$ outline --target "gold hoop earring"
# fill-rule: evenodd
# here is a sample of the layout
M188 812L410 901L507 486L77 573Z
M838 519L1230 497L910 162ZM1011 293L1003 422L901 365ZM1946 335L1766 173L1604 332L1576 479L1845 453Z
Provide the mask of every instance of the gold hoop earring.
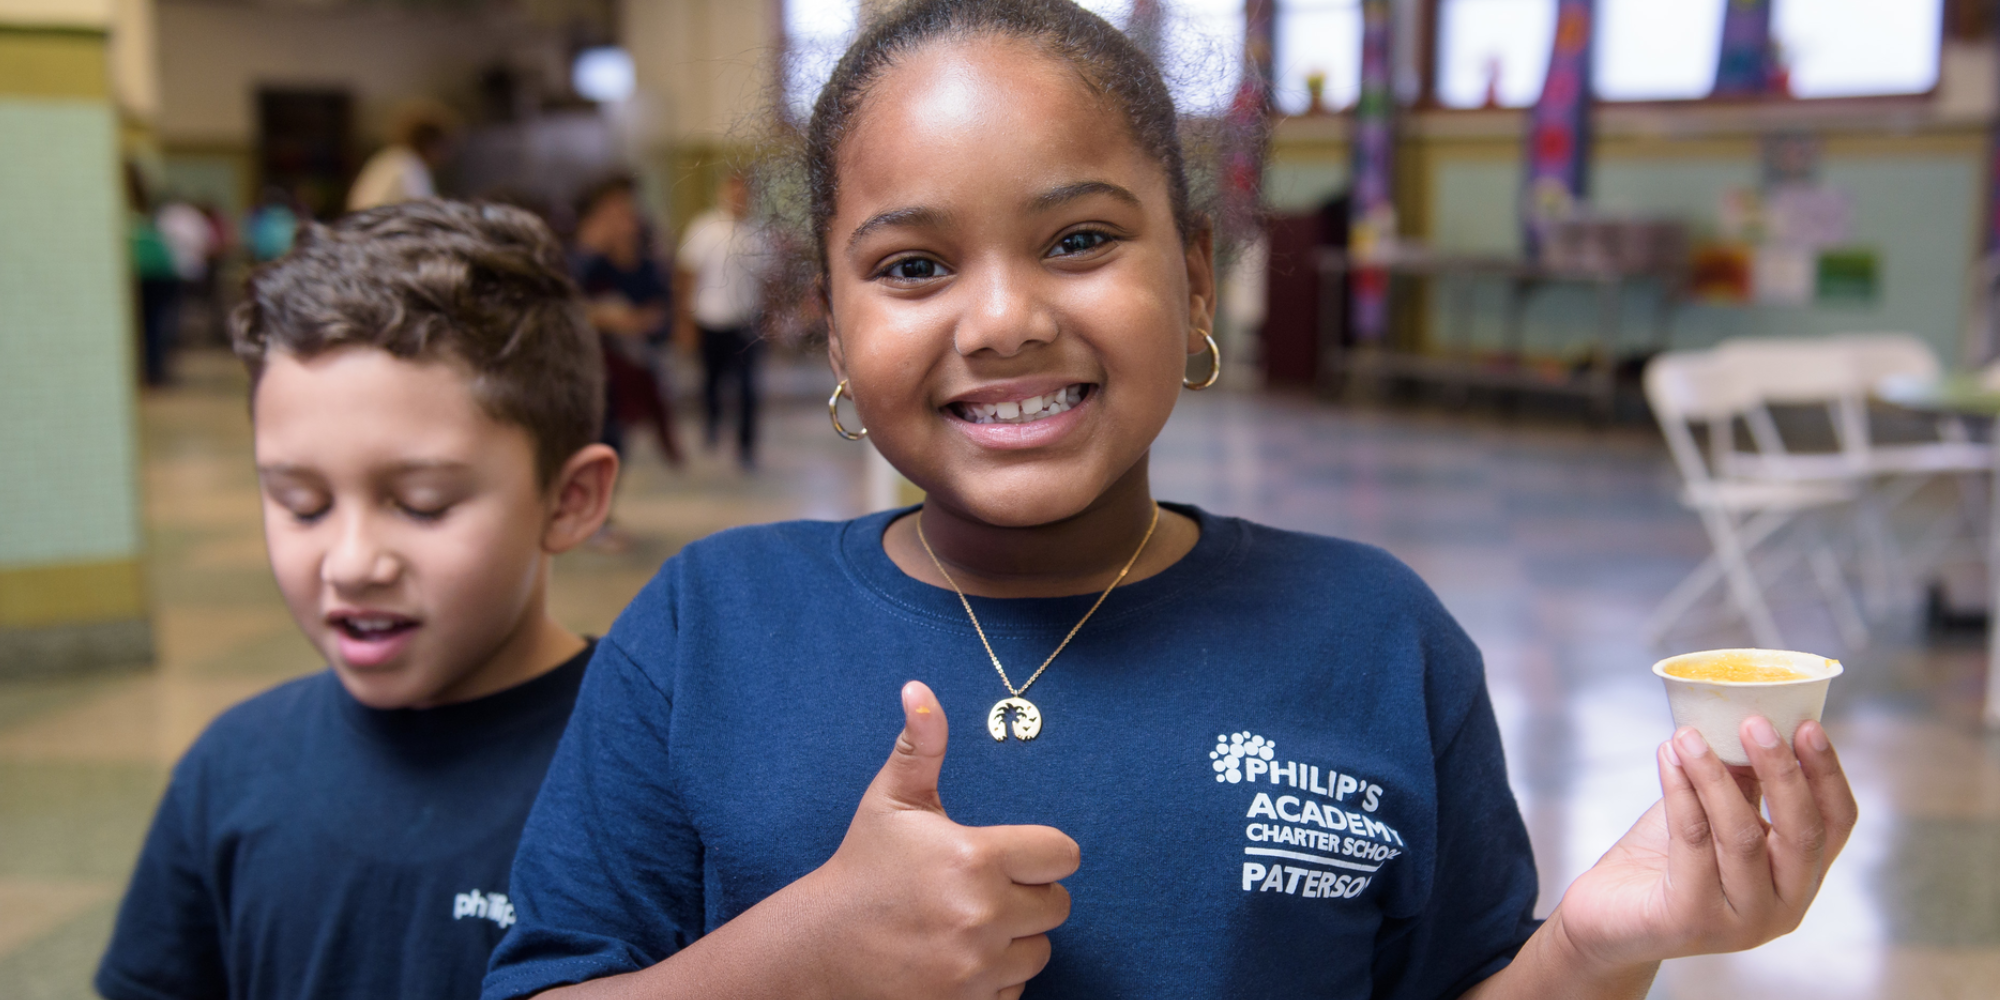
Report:
M1184 378L1183 383L1184 387L1190 390L1199 391L1212 387L1219 378L1221 370L1220 354L1218 345L1212 335L1204 330L1202 334L1206 347L1212 358L1211 370L1205 379L1199 382Z
M848 380L844 379L839 382L830 399L828 405L830 418L834 429L841 438L850 441L860 441L868 436L868 430L864 427L858 432L851 432L842 425L838 411L839 401L843 396L852 397L848 387Z

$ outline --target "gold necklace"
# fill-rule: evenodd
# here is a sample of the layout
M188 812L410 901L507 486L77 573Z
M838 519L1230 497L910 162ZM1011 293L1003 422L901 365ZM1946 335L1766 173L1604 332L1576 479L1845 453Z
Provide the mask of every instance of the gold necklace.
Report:
M1013 737L1024 742L1032 740L1041 733L1043 718L1037 707L1023 697L1027 689L1037 680L1080 630L1114 589L1124 580L1152 537L1159 521L1160 507L1155 503L1151 521L1139 547L1123 566L1117 576L1057 647L1032 675L1018 689L1013 685L990 643L965 594L931 548L923 531L921 510L917 515L916 528L920 542L933 563L958 596L1004 686L1009 690L1011 696L995 703L987 718L988 731L996 741L1005 742L1009 731L1009 715Z

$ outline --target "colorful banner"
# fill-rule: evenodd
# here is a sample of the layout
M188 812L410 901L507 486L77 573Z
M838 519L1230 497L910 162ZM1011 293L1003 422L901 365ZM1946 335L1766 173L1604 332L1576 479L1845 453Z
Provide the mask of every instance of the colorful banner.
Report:
M1158 65L1165 66L1165 48L1166 10L1161 0L1133 0L1124 28L1125 33Z
M1773 75L1770 0L1728 0L1723 27L1712 97L1755 97L1771 92Z
M1246 82L1254 84L1268 108L1275 74L1274 64L1276 0L1245 0L1245 57L1244 74Z
M1366 266L1370 259L1381 256L1395 242L1397 225L1393 196L1393 166L1395 114L1392 61L1392 0L1362 0L1363 28L1359 95L1352 119L1353 176L1351 198L1351 253L1362 266L1353 272L1353 331L1358 342L1379 342L1388 330L1388 275L1384 268Z
M1529 139L1527 143L1523 216L1525 246L1530 258L1538 256L1547 228L1573 216L1587 192L1590 147L1591 71L1595 0L1559 0L1556 30L1543 90L1529 117Z
M1221 227L1225 236L1248 237L1261 231L1261 191L1274 81L1273 50L1276 0L1245 0L1246 29L1242 79L1225 118L1223 193Z

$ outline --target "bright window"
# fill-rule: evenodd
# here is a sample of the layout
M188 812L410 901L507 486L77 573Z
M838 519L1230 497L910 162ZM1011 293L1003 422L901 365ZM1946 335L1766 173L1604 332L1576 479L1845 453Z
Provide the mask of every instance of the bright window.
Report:
M1150 0L1152 25L1137 27L1153 36L1152 44L1179 111L1191 114L1213 114L1225 111L1241 83L1245 25L1243 0ZM795 116L808 117L819 92L851 40L858 22L859 0L784 0L786 55L784 86L787 106ZM1081 5L1130 32L1135 0L1080 0Z
M1241 83L1245 32L1243 0L1147 0L1151 25L1134 25L1131 18L1139 5L1132 0L1078 0L1079 4L1151 46L1179 111L1184 114L1218 114L1226 111Z
M1938 80L1943 0L1773 0L1772 28L1783 61L1789 69L1792 94L1804 98L1841 97L1920 93L1930 90Z
M1287 114L1303 114L1311 106L1306 77L1315 73L1325 76L1322 104L1328 111L1346 107L1357 101L1359 91L1362 23L1359 0L1281 0L1275 26L1275 101L1279 110Z
M1690 100L1707 97L1713 88L1719 53L1723 16L1727 0L1598 0L1599 21L1594 40L1593 70L1595 95L1602 101Z
M1540 94L1554 40L1556 0L1443 0L1439 7L1437 97L1446 107L1471 108L1485 105L1490 82L1497 76L1496 101L1502 107L1532 106Z
M858 0L784 0L785 61L783 82L787 109L801 119L809 116L819 93L852 37L858 21Z

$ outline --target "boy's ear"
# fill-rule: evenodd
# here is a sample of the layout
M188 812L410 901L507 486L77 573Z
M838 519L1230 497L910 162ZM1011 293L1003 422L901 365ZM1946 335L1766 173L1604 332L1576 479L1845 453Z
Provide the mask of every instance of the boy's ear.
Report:
M1201 334L1214 332L1216 316L1216 284L1212 229L1205 227L1188 242L1185 256L1189 291L1189 339L1187 354L1199 354L1207 348Z
M553 501L549 518L544 527L541 547L549 554L559 554L580 545L600 529L608 517L620 464L618 456L607 444L595 443L577 451L560 469L550 487Z

